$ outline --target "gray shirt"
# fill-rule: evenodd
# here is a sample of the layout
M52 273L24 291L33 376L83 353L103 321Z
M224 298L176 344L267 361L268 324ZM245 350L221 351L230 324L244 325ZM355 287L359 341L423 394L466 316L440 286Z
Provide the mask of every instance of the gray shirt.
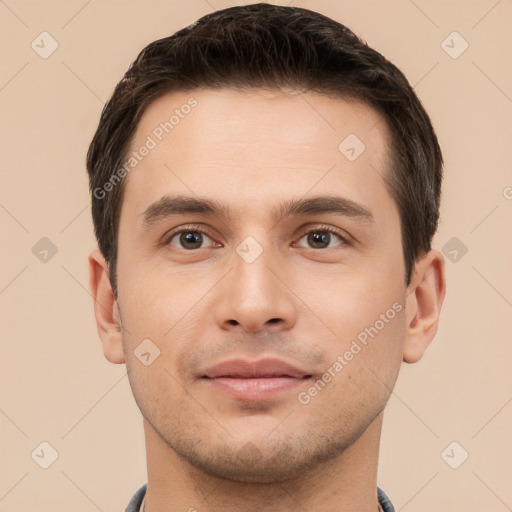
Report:
M125 512L142 512L143 508L142 509L147 487L147 484L145 484L141 487L140 487L132 498ZM379 488L377 488L378 501L384 512L396 512L391 502L384 492Z

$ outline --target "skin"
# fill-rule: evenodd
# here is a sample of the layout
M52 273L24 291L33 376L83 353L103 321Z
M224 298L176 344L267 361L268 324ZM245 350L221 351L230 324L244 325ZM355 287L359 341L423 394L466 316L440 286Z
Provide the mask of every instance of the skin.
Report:
M221 511L258 510L377 511L377 464L383 412L402 363L419 361L435 334L445 291L444 256L434 249L417 260L410 285L406 287L399 214L382 178L387 171L389 133L379 114L366 105L308 93L302 95L281 91L216 89L167 94L149 106L140 121L130 150L138 149L157 126L192 96L199 104L127 176L119 226L118 301L113 295L105 260L97 248L89 256L91 289L95 298L95 314L105 356L111 363L126 364L133 395L143 415L148 469L146 512L176 510ZM267 401L238 401L201 378L207 367L236 356L253 360L275 356L305 370L313 377ZM348 199L372 212L372 220L329 212L274 218L271 213L286 201L334 195ZM231 218L201 213L189 213L164 217L145 227L143 211L166 195L215 199L231 213ZM397 302L402 308L307 405L298 402L298 394L309 390L365 328L372 326ZM207 232L199 249L182 248L179 234L169 241L173 231L189 226ZM356 134L367 149L352 163L337 148L348 134ZM147 337L159 348L160 356L147 367L134 356L134 350ZM235 249L250 235L264 250L254 262L248 264ZM309 232L324 233L327 226L349 240L345 241L334 234L324 246L311 246Z

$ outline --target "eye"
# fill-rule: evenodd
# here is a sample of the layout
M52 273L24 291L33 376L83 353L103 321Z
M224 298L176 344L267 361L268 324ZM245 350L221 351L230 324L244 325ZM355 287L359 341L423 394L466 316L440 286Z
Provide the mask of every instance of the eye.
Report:
M333 228L323 227L311 230L301 237L299 241L296 245L303 247L306 247L314 249L325 249L348 244L348 239ZM305 240L306 246L301 244L301 240Z
M164 245L170 245L182 249L189 250L200 249L208 246L212 247L215 243L205 232L197 229L181 229L183 230L176 231L170 234L164 241Z

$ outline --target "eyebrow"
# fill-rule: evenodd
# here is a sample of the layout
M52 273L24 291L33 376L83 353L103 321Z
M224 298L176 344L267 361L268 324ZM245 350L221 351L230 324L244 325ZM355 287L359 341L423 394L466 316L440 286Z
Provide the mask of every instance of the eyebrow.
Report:
M277 207L272 208L271 213L273 220L280 221L285 218L295 215L299 216L307 215L335 214L374 223L374 217L371 211L365 206L343 197L337 196L321 196L312 198L286 201ZM231 220L235 216L227 207L211 199L180 196L165 196L148 206L140 215L142 219L142 227L148 229L161 220L177 215L196 214L216 216L224 220Z

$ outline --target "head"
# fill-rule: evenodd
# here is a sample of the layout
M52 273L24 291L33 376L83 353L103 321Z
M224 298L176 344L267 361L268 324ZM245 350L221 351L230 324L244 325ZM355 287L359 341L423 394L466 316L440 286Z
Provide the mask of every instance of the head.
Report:
M99 249L91 255L91 286L96 299L96 316L106 358L115 363L127 362L133 394L154 436L194 466L220 476L247 481L285 480L314 463L321 463L344 452L379 417L393 388L401 361L416 362L435 334L444 291L443 257L430 246L438 224L442 165L441 152L428 116L402 72L343 25L306 9L259 4L216 11L169 37L151 43L138 55L106 104L87 156L93 218ZM213 365L235 357L255 360L269 356L286 360L305 374L296 387L264 400L249 400L219 391L208 376ZM139 348L159 357L146 366L136 355ZM276 425L288 412L291 416L275 431Z

